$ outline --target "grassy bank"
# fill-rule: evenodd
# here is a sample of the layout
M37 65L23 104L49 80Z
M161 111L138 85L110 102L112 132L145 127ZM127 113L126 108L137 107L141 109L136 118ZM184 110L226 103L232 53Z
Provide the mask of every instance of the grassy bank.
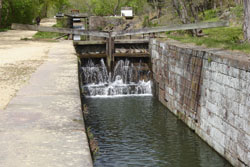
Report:
M211 22L220 21L220 19L224 19L229 20L230 24L230 27L214 28L208 29L204 29L203 32L204 36L200 37L194 37L189 34L185 31L182 31L167 33L168 38L174 39L180 41L184 43L193 43L197 45L201 45L205 46L209 48L220 48L230 50L234 50L241 51L245 53L250 53L250 44L245 42L244 43L243 36L242 24L243 20L243 7L241 6L237 6L233 8L224 9L224 11L220 10L221 9L212 10L208 10L203 13L205 14L200 14L200 20L202 20L206 22Z
M222 27L224 28L219 28L207 29L203 30L204 36L202 37L194 37L189 34L182 32L178 32L174 34L170 34L166 35L170 38L186 43L193 43L197 45L201 45L205 46L209 48L221 48L229 50L236 50L241 51L246 53L250 53L250 44L245 42L243 42L243 32L241 27Z

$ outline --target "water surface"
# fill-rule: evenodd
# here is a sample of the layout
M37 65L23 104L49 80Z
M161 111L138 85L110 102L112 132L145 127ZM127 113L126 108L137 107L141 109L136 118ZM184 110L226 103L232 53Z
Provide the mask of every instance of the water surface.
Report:
M98 142L99 148L99 152L94 163L94 166L99 167L180 167L227 167L231 165L228 162L220 156L204 142L181 121L179 120L154 98L152 97L141 97L136 97L102 98L87 98L85 101L89 108L89 114L86 121L87 126L91 126L91 130Z

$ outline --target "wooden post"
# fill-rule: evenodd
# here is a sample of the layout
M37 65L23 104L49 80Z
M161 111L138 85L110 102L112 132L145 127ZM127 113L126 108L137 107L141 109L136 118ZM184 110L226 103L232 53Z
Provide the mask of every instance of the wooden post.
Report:
M114 64L114 55L113 57L114 49L114 39L111 35L113 34L110 32L109 33L109 38L107 38L106 50L107 54L107 61L108 71L111 72L112 68L112 67Z

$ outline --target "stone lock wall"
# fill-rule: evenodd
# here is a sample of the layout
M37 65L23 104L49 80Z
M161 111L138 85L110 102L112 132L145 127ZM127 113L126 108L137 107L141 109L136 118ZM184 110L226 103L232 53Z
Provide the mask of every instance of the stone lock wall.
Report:
M200 47L188 46L175 41L163 41L152 39L150 42L150 48L153 74L156 94L161 102L166 106L176 115L181 119L204 140L219 153L235 166L250 166L250 56L222 51L214 49L205 49Z

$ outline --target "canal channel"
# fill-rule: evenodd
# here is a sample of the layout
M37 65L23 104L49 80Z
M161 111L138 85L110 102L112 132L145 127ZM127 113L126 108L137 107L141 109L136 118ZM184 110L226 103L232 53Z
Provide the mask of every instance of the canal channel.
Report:
M129 97L103 98L86 98L85 101L89 108L89 113L86 119L87 126L91 127L91 131L98 142L99 150L95 158L94 166L99 167L107 166L116 167L124 167L128 166L139 167L208 167L227 167L231 165L203 141L181 121L175 117L172 113L152 96L134 96Z
M112 74L108 73L104 59L94 61L89 59L84 61L80 70L80 78L82 82L81 87L83 95L83 105L88 107L88 112L85 116L86 125L93 135L98 144L99 150L94 157L94 166L99 167L125 167L129 166L134 167L225 167L231 166L228 162L210 147L202 140L180 120L175 116L152 95L152 77L146 67L147 65L140 60L138 61L121 60L117 61Z

